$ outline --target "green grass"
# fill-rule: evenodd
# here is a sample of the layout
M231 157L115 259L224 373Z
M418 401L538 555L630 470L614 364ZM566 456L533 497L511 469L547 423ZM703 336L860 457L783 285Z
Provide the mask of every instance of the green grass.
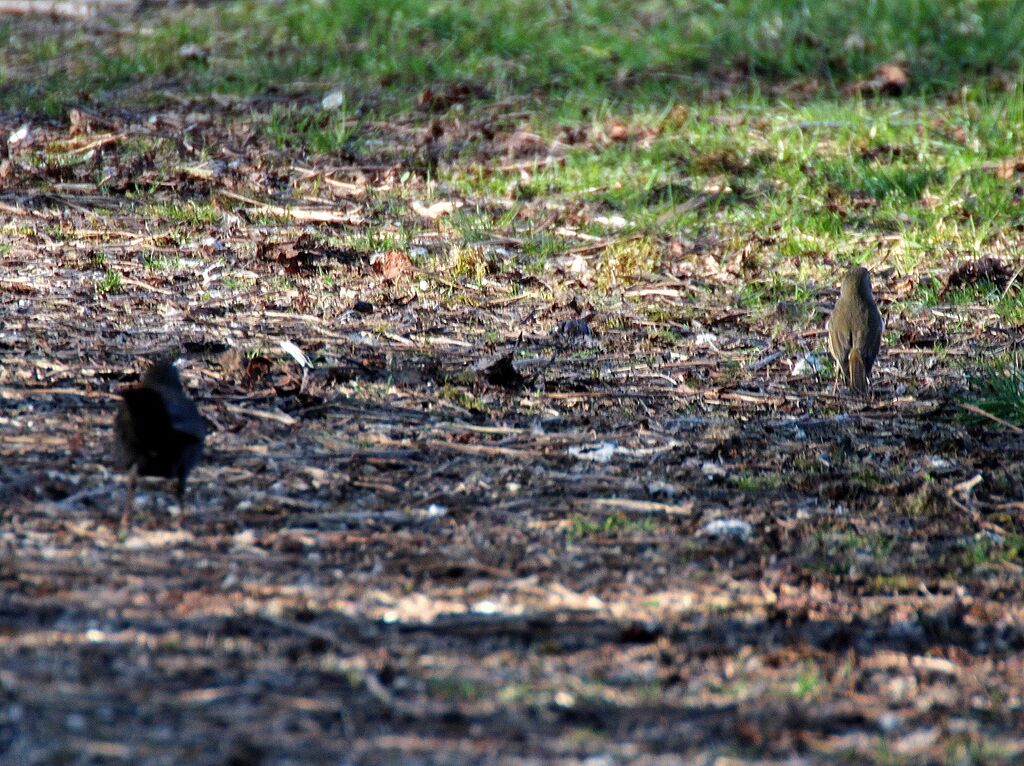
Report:
M658 0L640 6L620 0L577 0L570 4L523 0L479 0L470 4L449 0L329 0L314 4L291 0L270 5L250 0L165 12L143 33L133 19L109 19L124 33L98 58L90 38L69 29L58 35L11 34L0 83L7 108L55 109L87 92L98 98L151 77L168 79L196 94L222 93L257 94L272 90L326 90L329 85L349 88L353 103L407 98L429 84L468 80L499 99L534 92L571 96L567 109L622 97L665 102L681 92L700 93L714 86L703 74L737 72L765 83L812 77L828 90L870 73L880 63L905 60L917 89L925 92L982 82L995 71L1015 72L1024 61L1024 18L1019 3L990 0L950 3L939 0L880 0L866 4L849 0L813 5L797 0L748 0L726 4L704 0L683 3ZM203 52L200 56L182 54L185 44Z
M664 118L643 142L571 149L564 165L550 165L533 173L529 183L551 201L571 200L591 206L594 215L618 214L628 221L617 235L595 225L584 230L598 236L716 236L725 251L742 251L753 270L768 266L767 279L746 279L739 305L758 308L782 299L804 304L816 297L813 287L851 261L874 266L880 258L899 269L912 269L929 253L955 252L963 259L1006 249L1002 239L1024 212L1024 203L1013 179L999 179L989 166L1016 153L1021 130L1007 118L1020 111L1021 93L979 95L978 99L951 105L927 98L907 98L893 102L822 99L796 106L743 96L717 104L693 104L682 117ZM494 193L514 182L514 174L493 173L481 181L456 164L438 169L440 179L465 194ZM526 253L541 262L558 249L547 231L538 235L520 231ZM609 288L619 284L613 251L598 267L599 284ZM978 141L950 141L949 133L964 127ZM658 264L657 258L634 258L641 272ZM637 123L656 115L646 113L632 115Z
M143 261L146 268L151 271L161 271L175 269L180 267L181 258L176 256L170 257L163 255L149 254L144 256Z
M221 280L221 285L225 290L238 291L250 289L254 286L254 280L250 277L242 277L231 274L226 274Z
M100 278L95 281L95 288L97 293L103 295L120 291L122 284L122 278L119 272L112 269L107 269Z
M295 162L397 166L388 192L367 194L367 227L332 232L332 243L367 253L409 248L423 233L439 229L445 245L413 258L417 266L455 282L479 284L518 269L543 276L566 250L580 245L563 228L608 241L589 257L586 284L611 295L668 268L701 272L710 262L743 276L729 296L737 307L767 317L784 301L799 321L812 322L823 291L848 262L891 268L899 278L942 259L1013 255L1024 210L1024 176L995 173L998 162L1019 156L1024 137L1024 3L879 0L812 5L791 1L625 3L577 0L569 6L528 0L325 2L316 5L287 0L270 6L252 1L148 12L145 34L126 21L108 20L119 29L103 50L71 27L38 35L8 21L9 41L0 57L0 113L65 115L71 105L94 109L180 108L166 94L253 96L235 115L219 113L251 131L268 168L282 177ZM202 198L152 201L153 192L180 182L177 143L159 135L132 135L117 145L123 163L151 160L145 190L129 191L150 218L176 229L219 224L222 211ZM842 87L899 58L914 78L910 93L898 99L851 96ZM1009 325L1024 325L1022 293L980 285L940 301L988 305ZM546 147L537 156L509 164L501 142L518 129L538 135ZM414 215L409 206L455 197L464 205L436 223ZM939 303L940 278L901 299L900 309L924 310ZM297 187L294 181L255 192L326 198L320 179ZM456 82L469 84L432 112L416 105L425 87L443 96ZM23 152L22 161L43 169L66 155L42 145ZM420 140L434 120L444 129L441 159L428 157ZM512 256L494 256L486 244L498 234L515 238ZM339 89L346 93L344 105L329 112L318 107L321 95ZM530 164L571 134L558 162ZM667 243L672 239L701 245L668 258ZM183 242L192 234L176 230L169 239ZM814 79L817 90L792 92ZM612 126L623 126L626 134L612 139ZM183 44L205 55L182 55Z
M808 700L819 694L826 683L826 681L818 667L809 662L807 662L793 683L791 688L793 697L802 700Z
M1005 323L1011 326L1019 326L1024 324L1024 293L1019 286L1012 286L1008 289L998 286L985 278L974 284L954 289L940 295L940 286L933 284L921 289L918 294L919 298L924 305L931 306L947 305L957 307L984 305L990 306Z
M1011 354L993 360L973 375L972 385L975 405L999 418L1016 425L1024 425L1024 371L1022 367L1020 354Z
M785 483L783 477L776 474L757 475L750 472L743 472L730 478L731 482L735 485L738 490L749 493L757 494L775 491L781 488Z
M483 414L487 413L489 409L488 405L483 399L460 387L451 383L446 383L438 389L438 396L442 399L446 400L472 413Z
M885 567L899 540L893 536L884 532L860 533L850 530L841 531L829 525L816 529L813 536L813 542L808 548L808 553L813 554L816 559L813 566L831 574L841 576L848 574L851 568L869 568Z
M770 309L781 299L809 309L819 299L818 288L849 261L911 270L931 253L956 253L960 259L1006 249L1005 238L1024 214L1020 179L998 177L991 165L1017 155L1024 136L1024 90L1002 86L1024 63L1024 6L1019 3L843 2L812 7L802 2L675 3L659 0L642 5L579 0L570 6L535 2L385 0L381 3L329 1L315 5L290 0L276 5L239 2L151 14L146 35L125 23L103 56L75 31L29 36L15 24L0 69L0 110L61 114L72 105L150 106L169 92L254 95L249 127L272 149L349 163L398 162L402 173L391 192L369 203L387 225L352 232L345 244L368 253L406 247L416 234L406 204L446 196L423 192L424 178L471 202L443 221L455 249L454 275L479 281L503 265L473 253L472 247L506 230L520 241L516 266L540 273L567 247L565 238L521 212L532 202L585 207L571 222L581 233L616 240L595 259L593 281L603 291L615 291L664 266L663 238L713 241L751 273L735 298L740 308ZM417 132L437 118L449 131L481 122L508 133L507 113L529 114L523 126L550 144L571 129L586 139L566 149L564 161L522 171L487 161L479 128L452 137L442 162L425 163ZM904 58L913 76L914 90L899 100L843 96L842 85L869 74L878 63ZM154 203L152 217L199 227L219 221L219 210L204 202ZM464 101L430 114L416 107L421 91L467 81ZM977 296L1013 324L1024 322L1024 307L1015 295L995 300L987 293ZM820 84L813 96L778 96L773 86L812 77ZM347 93L343 108L320 110L319 96L339 88ZM174 148L166 139L138 137L123 142L125 152L139 141L157 141L159 160ZM626 140L607 139L612 123L626 126ZM473 202L498 198L511 202L500 210ZM168 182L177 179L169 163L156 163ZM181 55L186 44L207 52L206 57ZM740 82L723 89L723 76L738 72ZM622 219L622 228L600 222Z
M427 691L431 696L454 701L469 701L485 698L491 691L487 685L474 679L455 676L428 677L426 684Z
M150 217L177 224L185 224L190 226L197 227L213 224L220 220L221 214L218 209L208 204L193 202L168 201L150 204L146 207L145 214Z
M987 564L1002 562L1009 562L1020 564L1024 557L1024 535L1016 534L1009 534L1000 544L988 537L978 536L969 541L964 547L962 554L962 560L965 567L970 568Z
M318 154L326 154L343 152L351 148L357 133L357 123L342 110L329 111L281 107L275 105L270 112L268 123L263 130L277 148L288 149L298 148Z
M591 536L612 534L635 531L649 531L657 529L657 524L653 519L646 517L635 519L628 517L621 513L606 515L603 519L592 519L579 514L574 514L570 517L566 535L569 542L573 542Z

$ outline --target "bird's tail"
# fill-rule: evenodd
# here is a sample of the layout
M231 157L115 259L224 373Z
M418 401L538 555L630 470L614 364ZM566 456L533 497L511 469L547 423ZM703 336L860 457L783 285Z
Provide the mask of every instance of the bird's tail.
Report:
M849 383L852 390L857 393L865 396L869 393L869 389L865 364L862 355L858 349L854 348L850 350L848 357L849 377Z

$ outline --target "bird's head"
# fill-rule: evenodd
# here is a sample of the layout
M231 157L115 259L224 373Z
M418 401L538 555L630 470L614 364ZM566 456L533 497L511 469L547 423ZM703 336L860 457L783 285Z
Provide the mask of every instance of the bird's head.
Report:
M179 374L177 369L172 362L168 360L159 361L150 366L144 374L141 380L141 386L154 388L165 387L176 388L180 389L182 386Z
M864 297L871 297L870 273L864 266L854 265L849 268L843 282L841 290L841 294L858 294Z

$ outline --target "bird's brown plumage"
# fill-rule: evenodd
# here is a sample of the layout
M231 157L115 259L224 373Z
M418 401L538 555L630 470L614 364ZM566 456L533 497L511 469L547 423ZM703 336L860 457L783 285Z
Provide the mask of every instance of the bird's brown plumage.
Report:
M839 298L828 324L829 351L835 360L837 369L837 384L840 374L844 381L855 393L866 396L869 392L869 377L880 348L883 325L881 316L872 294L869 273L863 266L853 266L848 271L843 281Z

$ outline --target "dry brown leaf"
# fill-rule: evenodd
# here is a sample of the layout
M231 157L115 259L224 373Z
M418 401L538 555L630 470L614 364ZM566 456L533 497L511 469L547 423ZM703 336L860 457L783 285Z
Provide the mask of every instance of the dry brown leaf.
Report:
M110 131L119 129L118 121L87 112L80 109L71 109L68 114L69 123L70 127L69 134L73 136L90 133L98 129Z
M1013 178L1019 174L1024 173L1024 159L1020 158L1010 158L986 167L993 170L996 176L1001 179L1008 180Z
M327 259L342 263L352 263L362 259L361 254L354 250L332 247L305 232L293 242L261 242L256 245L256 259L274 261L283 266L286 273L290 274L309 273L314 271L319 263Z
M257 258L261 260L272 260L283 266L286 273L291 274L297 274L301 272L311 270L315 262L321 255L315 241L308 235L304 234L294 242L275 243L271 242L264 242L257 244L256 253Z
M444 111L457 103L463 103L471 100L490 97L489 91L480 84L462 81L424 88L418 98L418 106L425 111Z
M621 123L614 123L609 127L608 132L609 140L617 142L622 142L627 140L629 136L629 132L627 126Z
M387 280L395 281L416 271L406 252L399 250L393 250L383 254L377 254L371 258L371 266L373 271Z
M550 147L542 137L535 133L524 130L517 130L502 141L504 150L507 156L517 158L537 157L550 154Z
M241 382L245 386L250 389L258 385L270 372L273 367L273 362L269 359L260 355L248 357L242 370Z
M71 109L68 114L70 125L70 135L76 135L89 132L91 129L91 122L84 113L77 109Z
M991 257L985 257L960 265L950 273L940 294L940 299L945 297L950 291L961 288L974 286L982 282L988 282L996 288L1001 290L1005 288L1012 276L1012 271L1006 264L999 260Z
M874 75L870 78L852 83L845 90L847 94L858 93L864 95L879 95L898 96L904 93L910 85L910 77L908 71L902 64L888 63L879 66L875 71Z

